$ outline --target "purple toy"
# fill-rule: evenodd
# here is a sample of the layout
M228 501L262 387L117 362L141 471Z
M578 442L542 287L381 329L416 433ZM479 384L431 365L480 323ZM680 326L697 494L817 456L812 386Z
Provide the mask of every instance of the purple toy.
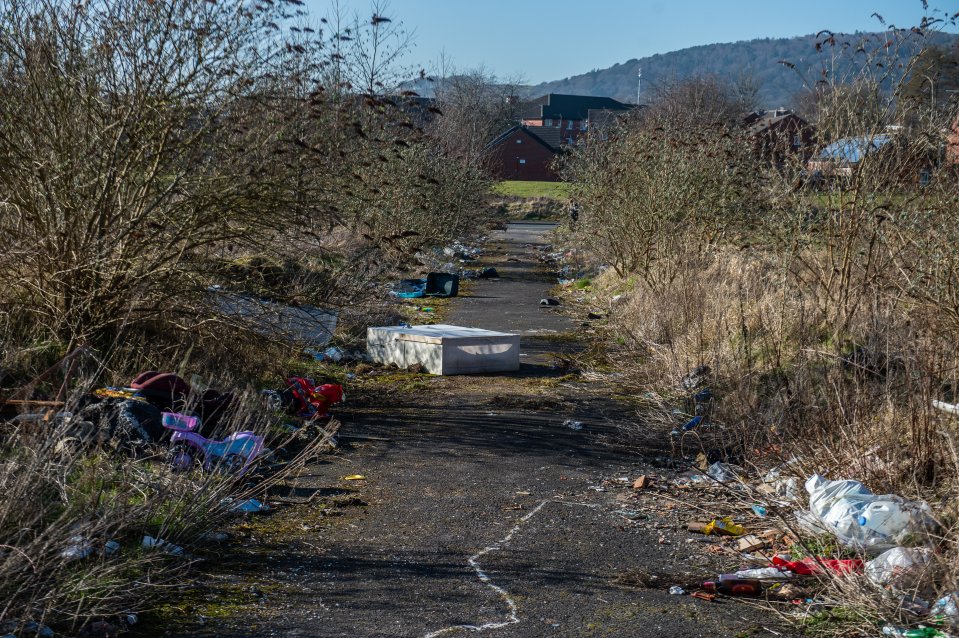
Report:
M165 428L173 430L168 458L173 471L178 472L190 471L199 461L203 469L208 470L216 468L226 472L242 474L248 469L252 461L261 453L264 443L264 438L250 431L237 432L220 441L210 440L196 432L201 423L199 417L164 411L162 415L162 423Z

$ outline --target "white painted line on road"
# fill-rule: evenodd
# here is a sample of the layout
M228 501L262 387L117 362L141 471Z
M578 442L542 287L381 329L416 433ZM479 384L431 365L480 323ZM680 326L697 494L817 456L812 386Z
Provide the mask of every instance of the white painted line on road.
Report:
M552 499L548 499L541 502L532 510L519 519L507 535L493 545L484 548L469 558L468 563L475 571L479 580L499 595L505 602L509 611L508 617L505 621L491 622L480 625L454 625L425 634L424 638L436 638L458 630L481 632L516 624L520 622L515 601L505 589L495 584L479 563L479 559L487 553L500 550L503 545L507 544L523 525L550 503L554 503L595 508L601 505L596 504L573 502Z

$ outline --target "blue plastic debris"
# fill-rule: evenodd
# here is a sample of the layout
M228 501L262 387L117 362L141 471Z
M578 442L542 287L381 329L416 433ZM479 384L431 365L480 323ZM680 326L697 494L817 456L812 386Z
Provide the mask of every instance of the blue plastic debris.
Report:
M682 426L682 431L690 431L694 429L701 424L703 420L703 416L695 416L687 422Z

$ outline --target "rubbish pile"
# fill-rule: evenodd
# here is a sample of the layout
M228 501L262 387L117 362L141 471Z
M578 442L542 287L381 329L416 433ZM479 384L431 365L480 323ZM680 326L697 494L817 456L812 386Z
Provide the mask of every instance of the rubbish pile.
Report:
M460 274L448 272L430 272L425 279L405 279L398 282L390 293L394 298L410 299L428 297L456 297L458 293Z
M798 516L799 523L812 534L832 533L844 545L874 555L903 544L913 544L924 541L937 527L928 504L920 501L909 501L897 495L875 495L861 483L852 480L832 481L825 479L817 474L806 480L805 488L809 495L809 511Z
M449 246L418 252L414 255L419 262L432 271L456 274L464 278L471 278L466 275L473 270L461 267L476 262L483 251L479 246L486 241L486 237L476 238L476 244L468 245L461 242L455 242Z
M622 488L632 486L629 494L617 498L618 513L635 526L653 518L648 512L672 510L682 501L675 498L676 491L707 490L714 507L727 513L689 521L685 527L687 543L703 542L708 554L738 558L743 564L740 568L724 570L694 586L688 582L674 583L669 593L711 601L721 597L754 597L785 601L801 612L837 604L822 592L829 579L840 577L857 581L864 590L881 590L901 601L900 610L913 621L906 627L888 625L882 632L890 636L948 636L951 628L959 630L959 593L941 590L935 557L935 540L940 527L927 503L893 494L875 494L860 482L849 480L829 480L815 473L804 481L807 500L803 502L793 490L800 482L785 473L796 471L796 464L788 463L767 473L761 486L749 479L747 470L719 461L709 466L705 477L689 471L668 476L625 477L604 482ZM682 542L662 535L659 543ZM793 530L800 530L813 536L801 539Z

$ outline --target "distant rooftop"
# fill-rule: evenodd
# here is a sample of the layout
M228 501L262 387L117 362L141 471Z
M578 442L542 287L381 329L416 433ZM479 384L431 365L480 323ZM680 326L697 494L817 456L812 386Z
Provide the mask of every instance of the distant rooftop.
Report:
M523 119L546 119L587 120L590 110L602 110L623 111L631 109L634 105L624 103L609 97L600 97L551 93L535 99L527 103L522 114Z
M890 135L881 134L870 137L851 137L838 140L826 146L818 155L818 159L832 160L853 163L857 163L868 154L883 147L892 140Z

